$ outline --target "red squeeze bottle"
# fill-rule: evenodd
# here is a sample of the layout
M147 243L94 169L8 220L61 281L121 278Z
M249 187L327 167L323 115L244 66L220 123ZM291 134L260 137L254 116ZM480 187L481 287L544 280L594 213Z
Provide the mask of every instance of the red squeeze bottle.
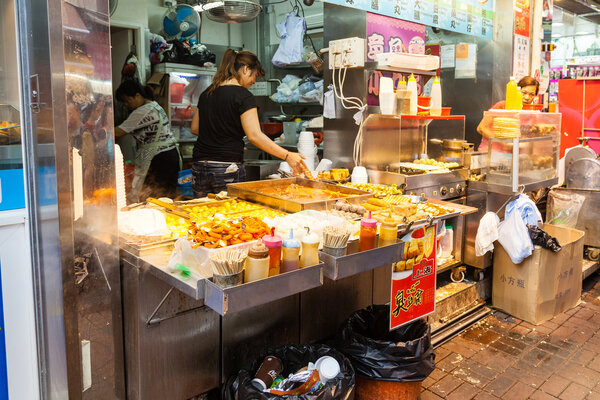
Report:
M359 240L359 251L363 251L372 249L376 247L377 229L377 220L371 218L371 213L369 210L369 217L361 219L361 224Z
M271 229L271 235L267 235L262 238L262 243L268 248L269 254L269 277L277 275L280 273L281 260L282 244L282 238L275 234L275 229L273 226Z

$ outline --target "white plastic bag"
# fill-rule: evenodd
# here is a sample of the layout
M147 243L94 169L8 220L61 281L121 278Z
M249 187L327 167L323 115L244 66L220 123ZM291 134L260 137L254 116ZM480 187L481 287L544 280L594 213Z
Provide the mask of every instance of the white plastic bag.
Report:
M499 225L498 236L498 240L509 256L514 264L519 264L526 258L532 254L534 247L527 228L519 212L513 212Z
M585 201L585 196L570 192L566 192L559 190L550 190L548 197L548 204L547 209L546 222L555 225L560 225L565 227L574 228L576 227L578 221L579 213Z
M493 242L498 240L498 232L500 221L497 215L493 212L487 212L480 221L475 241L475 250L477 256L482 256L488 252L493 250L494 248Z
M323 118L334 119L336 118L335 105L335 98L333 86L329 84L328 91L324 93Z
M297 64L302 62L303 52L303 43L306 26L304 18L299 17L295 11L287 14L285 22L277 24L277 31L282 38L278 48L272 60L272 63L277 66L285 66L291 64Z

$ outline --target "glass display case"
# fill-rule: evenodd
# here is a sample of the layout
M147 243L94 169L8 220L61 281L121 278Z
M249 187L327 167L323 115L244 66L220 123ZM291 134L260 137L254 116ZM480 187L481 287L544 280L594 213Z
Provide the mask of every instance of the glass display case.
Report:
M450 138L460 140L464 139L464 116L444 116L440 117L403 115L369 114L363 125L360 164L368 168L378 170L396 170L401 169L404 163L409 163L421 158L429 158L442 159L442 152L440 142L444 139ZM430 123L439 121L443 122L442 129L429 130Z
M520 186L556 179L560 148L561 113L544 113L533 111L491 110L484 113L484 124L490 132L487 159L487 174L486 179L488 183L509 186L513 192L517 192Z

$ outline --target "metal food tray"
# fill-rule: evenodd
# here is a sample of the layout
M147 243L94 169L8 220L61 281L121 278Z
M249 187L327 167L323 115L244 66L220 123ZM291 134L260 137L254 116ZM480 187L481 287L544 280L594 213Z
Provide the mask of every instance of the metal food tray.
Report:
M227 185L228 193L241 199L266 205L276 209L292 213L298 212L306 209L319 210L325 210L331 208L338 200L343 199L356 204L364 202L369 198L373 197L373 194L356 189L343 186L339 186L301 178L288 178L275 180L247 182L230 184ZM273 195L269 195L261 193L261 189L271 188L295 183L302 186L332 191L347 195L348 196L338 199L323 200L304 202L281 198Z
M394 263L403 258L404 246L404 242L399 242L385 246L361 252L356 252L358 241L348 244L348 248L351 253L340 257L336 257L322 251L320 253L320 258L324 263L323 273L329 280L338 280L380 267Z
M208 279L205 280L204 297L205 304L219 314L224 315L241 311L286 297L323 285L323 262L316 265L281 274L264 279L227 288L221 288Z

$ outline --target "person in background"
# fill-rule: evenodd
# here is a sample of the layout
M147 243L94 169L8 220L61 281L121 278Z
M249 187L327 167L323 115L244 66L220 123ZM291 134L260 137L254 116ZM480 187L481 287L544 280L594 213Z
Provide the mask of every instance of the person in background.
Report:
M532 104L534 100L537 96L539 91L539 82L534 78L530 76L525 76L518 81L517 86L521 88L521 92L523 97L523 104ZM493 123L492 118L484 117L481 121L477 128L477 132L483 136L481 143L478 148L479 151L487 151L489 142L488 139L492 134ZM505 109L506 101L502 100L493 105L490 109Z
M193 152L193 188L196 197L203 197L210 193L216 193L226 190L226 184L245 180L245 172L243 164L244 148L244 136L247 136L250 142L262 150L287 162L296 173L306 168L302 155L288 151L276 144L261 131L258 115L256 99L248 89L255 83L257 77L262 77L265 73L262 65L256 55L248 51L238 51L227 49L211 84L200 96L197 111L193 116L191 132L198 136Z
M138 146L135 158L135 171L131 190L128 194L128 199L132 202L144 201L148 196L173 198L176 196L178 172L181 167L181 158L178 151L176 139L173 135L167 115L161 106L152 99L152 94L149 88L143 87L135 80L127 80L120 85L116 92L116 98L124 103L131 112L128 118L115 129L115 136L120 137L126 134L131 134L136 140Z

